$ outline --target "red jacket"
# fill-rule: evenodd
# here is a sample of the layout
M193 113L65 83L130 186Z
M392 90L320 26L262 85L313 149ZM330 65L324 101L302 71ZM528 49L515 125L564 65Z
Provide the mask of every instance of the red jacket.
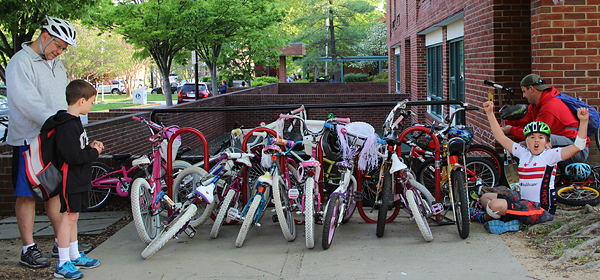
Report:
M543 92L537 105L531 104L529 105L527 114L522 119L515 121L506 121L506 125L512 125L510 132L517 140L525 140L523 132L525 125L533 121L541 121L547 124L550 128L552 134L573 138L577 137L579 122L578 120L564 102L557 98L554 97L560 92L550 85L550 89ZM589 143L589 138L587 140Z

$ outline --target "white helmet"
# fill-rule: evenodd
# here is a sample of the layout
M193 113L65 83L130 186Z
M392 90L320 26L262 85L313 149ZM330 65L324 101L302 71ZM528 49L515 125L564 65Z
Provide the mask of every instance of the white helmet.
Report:
M49 16L46 16L47 24L42 26L45 30L49 32L49 34L55 37L59 38L68 44L76 47L76 31L68 21L53 17Z

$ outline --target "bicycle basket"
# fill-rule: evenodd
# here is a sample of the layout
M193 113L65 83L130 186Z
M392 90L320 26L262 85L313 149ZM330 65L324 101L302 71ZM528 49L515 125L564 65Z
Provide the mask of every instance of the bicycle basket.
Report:
M375 133L375 129L369 124L364 122L353 122L345 126L346 130L346 134L348 141L349 145L363 146L368 137Z
M167 160L167 151L168 139L180 128L177 126L171 126L166 129L162 136L166 138L161 143L160 149L161 157L165 160ZM181 137L177 136L172 145L172 160L176 159L177 152L179 148L181 145Z

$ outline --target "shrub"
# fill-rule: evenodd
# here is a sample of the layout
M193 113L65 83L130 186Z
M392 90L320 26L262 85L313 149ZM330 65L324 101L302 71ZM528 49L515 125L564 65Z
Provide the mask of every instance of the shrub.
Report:
M253 87L265 85L273 83L279 83L279 79L276 77L263 76L261 77L253 78L251 86Z
M363 73L357 74L352 73L344 75L344 82L369 82L368 75Z
M389 78L389 76L387 72L382 72L373 77L372 82L388 82Z

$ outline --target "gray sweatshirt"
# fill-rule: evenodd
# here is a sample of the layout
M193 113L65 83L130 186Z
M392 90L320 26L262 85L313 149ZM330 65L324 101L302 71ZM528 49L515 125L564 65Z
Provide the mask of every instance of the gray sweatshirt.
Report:
M20 146L30 142L37 137L44 122L59 110L66 110L68 106L66 100L65 92L68 82L64 65L58 58L48 61L43 59L28 46L33 42L26 42L22 44L22 49L11 58L6 68L7 94L9 108L9 123L7 144L14 146Z

